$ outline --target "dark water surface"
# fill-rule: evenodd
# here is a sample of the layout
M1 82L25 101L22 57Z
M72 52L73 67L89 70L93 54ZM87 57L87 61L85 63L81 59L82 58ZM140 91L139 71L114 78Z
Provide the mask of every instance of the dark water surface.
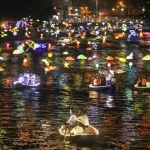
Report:
M139 42L132 42L125 45L120 43L116 46L107 46L97 51L100 55L100 59L91 61L87 61L75 60L69 68L64 68L63 64L65 57L58 53L54 53L53 57L50 60L52 65L56 65L57 69L49 72L45 75L44 70L44 66L40 59L47 57L45 54L31 54L30 52L26 52L31 64L26 68L22 66L22 62L13 63L9 60L0 62L0 64L6 70L0 73L1 82L0 89L0 149L13 150L25 149L28 150L58 150L77 150L81 149L88 150L108 150L115 149L119 150L126 149L143 150L150 149L150 90L136 90L132 88L138 76L142 76L144 74L150 76L150 62L141 60L143 56L150 52L149 47L147 46L140 46ZM133 66L129 69L129 61L123 63L117 60L111 61L112 69L120 68L127 71L125 73L119 74L115 74L118 84L117 90L112 99L108 99L108 96L112 94L108 90L107 92L90 90L88 86L92 75L96 72L95 63L99 62L100 66L106 68L107 64L106 57L110 55L114 56L125 57L131 53L132 51L134 54ZM91 136L67 137L64 143L64 137L59 134L58 130L65 120L69 119L71 109L73 113L77 113L77 109L82 107L86 110L89 117L90 124L99 130L99 135ZM20 73L28 70L37 74L41 77L41 79L43 84L38 88L27 88L21 89L7 88L3 88L9 73L12 73L13 79L14 81ZM3 52L2 55L8 55L10 59L10 53ZM75 58L79 53L83 52L79 52L74 54ZM95 69L89 69L88 66L91 66Z

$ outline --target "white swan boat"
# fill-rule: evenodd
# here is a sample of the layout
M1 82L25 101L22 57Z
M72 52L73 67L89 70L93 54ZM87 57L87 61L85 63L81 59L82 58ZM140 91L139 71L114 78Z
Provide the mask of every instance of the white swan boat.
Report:
M99 133L99 131L95 128L93 126L89 125L89 123L87 115L83 115L78 117L78 119L75 115L71 115L68 121L63 125L61 127L59 130L60 134L64 136L72 136L87 135L98 135Z

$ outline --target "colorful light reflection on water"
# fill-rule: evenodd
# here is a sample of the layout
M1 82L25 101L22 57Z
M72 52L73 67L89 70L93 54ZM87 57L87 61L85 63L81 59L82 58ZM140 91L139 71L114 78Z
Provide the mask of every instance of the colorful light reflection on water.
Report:
M141 61L142 57L147 53L148 49L139 47L138 43L133 43L117 47L113 46L113 48L109 47L111 51L101 50L99 51L101 58L98 62L101 68L107 66L106 58L108 55L116 57L124 57L124 58L132 52L134 56L133 65L130 69L128 63L121 62L117 59L111 61L111 67L114 69L121 68L127 71L123 73L115 75L118 82L118 91L113 95L109 92L89 90L88 85L92 76L95 71L91 69L85 69L85 66L95 66L97 59L88 62L86 61L76 60L70 67L72 68L64 68L63 61L57 53L51 60L56 66L60 66L55 70L49 72L45 75L41 60L45 56L37 54L35 59L35 54L29 56L31 60L33 56L35 61L31 61L30 65L28 69L33 71L39 75L45 81L46 85L38 88L24 89L3 89L2 87L8 77L6 73L12 73L14 77L21 72L27 70L18 63L10 63L0 62L7 72L2 72L0 75L2 81L0 87L0 117L1 121L0 128L0 133L1 139L0 144L3 149L18 149L22 148L27 149L75 149L83 147L96 149L100 147L105 148L125 147L128 148L150 148L150 140L147 138L150 134L149 123L150 117L149 113L150 105L150 91L133 90L132 88L138 76L144 73L149 74L149 63ZM72 110L73 114L77 113L77 109L82 107L86 109L89 119L91 125L98 129L100 134L91 138L90 137L66 138L70 143L63 144L64 137L59 134L58 130L64 121L69 119L70 115L69 110Z

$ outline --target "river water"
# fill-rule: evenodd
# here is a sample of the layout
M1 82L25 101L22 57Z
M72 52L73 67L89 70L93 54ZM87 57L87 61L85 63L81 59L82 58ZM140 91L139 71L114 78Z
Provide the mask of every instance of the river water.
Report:
M0 64L5 70L0 73L1 78L0 91L0 145L1 149L12 150L21 149L36 150L63 150L78 150L82 149L93 150L127 149L142 150L150 149L150 90L136 90L133 87L138 76L150 76L150 65L149 61L143 61L142 57L150 52L149 39L146 41L141 39L137 41L123 42L107 42L96 51L99 54L100 58L90 61L76 59L79 54L91 55L90 53L81 50L71 53L75 59L68 68L64 67L65 56L58 52L54 52L53 57L49 59L51 64L57 66L57 68L45 74L43 62L40 60L46 57L45 53L31 53L31 51L25 52L29 60L29 67L22 67L22 56L14 56L21 58L19 62L12 62L11 58L14 58L7 50L0 53L8 57L7 61L1 61ZM118 84L117 91L113 94L112 100L107 97L113 93L97 90L91 90L88 86L92 75L96 72L95 63L98 62L100 66L106 68L108 61L106 61L106 57L110 55L114 57L122 57L124 58L131 53L133 51L134 59L126 62L122 62L117 59L110 61L112 69L122 68L126 72L115 75ZM74 115L80 107L85 109L89 117L90 126L91 125L99 130L99 135L91 136L67 137L64 142L64 137L59 134L58 130L66 119L68 121L70 114L70 109ZM28 70L39 75L43 83L39 88L26 88L22 89L8 88L3 88L8 76L12 76L14 81L19 73ZM133 61L133 66L129 66L129 61ZM10 43L14 46L18 41ZM68 50L72 48L65 48Z

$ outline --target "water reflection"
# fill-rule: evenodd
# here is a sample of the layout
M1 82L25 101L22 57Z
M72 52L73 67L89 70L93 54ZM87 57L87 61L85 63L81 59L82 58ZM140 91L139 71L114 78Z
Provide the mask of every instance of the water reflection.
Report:
M14 79L20 73L28 68L22 68L19 63L0 62L1 66L5 68L7 72L1 72L0 76L3 81L0 85L0 117L1 121L0 130L0 134L3 140L0 143L3 146L7 145L8 149L64 149L64 147L70 149L77 149L83 147L95 149L101 147L106 149L118 147L122 150L122 146L137 148L139 147L144 149L149 147L149 138L150 132L149 127L150 91L132 89L138 76L149 72L149 62L144 62L140 60L145 54L137 44L129 44L127 45L121 44L119 48L114 47L106 50L102 49L97 51L100 55L101 59L95 59L89 62L76 60L69 68L65 68L58 54L53 56L55 57L50 60L50 63L54 63L58 68L45 74L43 66L40 61L44 56L37 55L38 58L31 61L29 69L40 75L45 84L40 86L40 88L24 89L13 89L9 88L5 89L2 87L8 78L7 73L11 73ZM66 119L67 120L70 116L70 108L74 114L80 107L84 107L86 110L89 117L90 124L99 130L100 134L91 138L79 137L80 141L74 142L72 138L67 138L70 143L63 146L63 137L59 134L58 130ZM133 64L132 68L129 68L129 61L124 63L119 61L119 59L110 60L112 69L119 68L126 71L122 73L114 73L117 80L117 90L114 94L110 91L97 90L93 91L88 88L89 83L92 76L97 71L95 67L96 63L98 62L100 66L106 68L108 61L106 61L106 56L109 55L114 57L125 57L133 51L134 55Z

